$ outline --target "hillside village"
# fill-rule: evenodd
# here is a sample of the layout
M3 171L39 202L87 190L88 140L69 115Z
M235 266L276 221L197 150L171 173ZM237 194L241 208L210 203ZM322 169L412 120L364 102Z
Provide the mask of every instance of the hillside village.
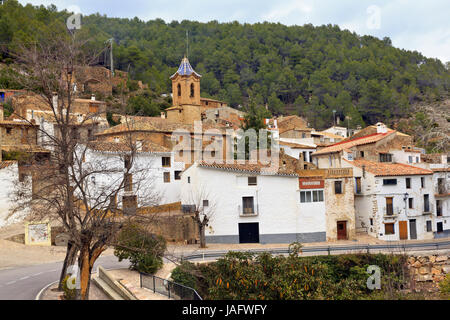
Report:
M158 222L153 229L171 242L198 243L202 234L198 229L202 227L206 243L301 243L350 240L362 234L381 240L426 240L450 236L450 153L430 154L414 146L412 137L378 122L364 128L350 129L336 125L326 130L317 131L304 119L298 116L281 116L263 120L271 135L277 157L276 171L268 173L269 164L258 161L223 161L232 141L238 138L245 112L228 106L226 102L201 97L200 84L202 76L195 71L185 56L172 77L172 105L157 117L113 115L119 124L110 127L106 114L108 107L106 102L98 100L95 96L108 94L127 76L119 72L113 77L108 69L92 68L91 76L84 76L83 81L74 81L72 85L76 94L70 116L74 120L70 135L74 140L88 148L81 161L127 168L125 188L114 201L124 210L158 212ZM0 102L12 104L15 113L4 118L3 105L0 109L0 144L2 152L0 166L0 227L31 217L33 208L25 208L11 213L16 205L12 190L19 185L23 186L22 192L31 197L40 183L39 172L30 170L30 162L46 165L52 152L51 135L57 133L58 124L42 96L22 90L0 89ZM90 183L100 189L120 179L124 173L118 171L91 177ZM182 217L194 216L200 210L208 219L203 225ZM134 182L139 170L147 174L138 189ZM181 140L173 139L180 129L184 135L182 140L186 149L176 147ZM137 158L130 164L125 155L135 150ZM123 154L123 164L111 159L116 154ZM202 125L203 135L198 138L196 124ZM207 149L215 162L204 155ZM196 157L197 152L203 153L203 158ZM56 95L53 102L57 105L59 99ZM83 98L88 91L91 97ZM128 146L129 138L134 148Z

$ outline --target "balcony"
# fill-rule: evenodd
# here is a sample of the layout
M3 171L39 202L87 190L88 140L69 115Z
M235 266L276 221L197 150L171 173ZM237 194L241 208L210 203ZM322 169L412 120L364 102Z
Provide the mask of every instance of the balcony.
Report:
M442 197L449 196L450 194L450 186L449 186L446 184L438 184L440 183L436 184L434 189L436 193L435 194L436 197Z
M238 210L239 216L244 217L253 217L258 215L258 206L256 206L256 211L254 207L247 207L245 208L240 205L238 205Z
M389 207L384 206L383 209L383 217L389 219L389 218L393 219L397 218L401 211L399 207Z

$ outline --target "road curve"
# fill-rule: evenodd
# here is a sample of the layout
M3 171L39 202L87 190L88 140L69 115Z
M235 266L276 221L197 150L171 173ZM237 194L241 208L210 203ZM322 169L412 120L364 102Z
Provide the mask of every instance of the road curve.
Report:
M59 280L60 273L63 262L57 262L55 263L51 263L0 270L0 300L34 300L41 289L50 283ZM125 268L129 266L129 262L127 261L118 262L117 257L111 255L109 256L99 257L94 267L95 271L97 265L101 265L106 268Z

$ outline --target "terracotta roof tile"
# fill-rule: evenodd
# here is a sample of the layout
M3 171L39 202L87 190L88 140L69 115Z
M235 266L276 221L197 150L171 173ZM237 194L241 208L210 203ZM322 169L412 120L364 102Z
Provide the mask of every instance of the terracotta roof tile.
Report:
M88 144L88 148L96 151L107 152L128 152L131 150L130 146L124 143L106 142L97 141L93 141ZM142 144L142 150L136 152L163 152L161 153L171 152L170 149L155 143L148 141L144 141Z
M374 143L396 132L397 131L391 130L385 133L377 133L361 137L356 138L351 140L346 140L339 142L315 152L313 155L327 154L328 153L339 152L345 149L348 149L355 146L367 144Z
M398 176L421 175L428 175L433 173L433 171L409 165L405 164L397 163L383 163L365 160L357 160L351 161L344 159L347 162L361 168L364 166L365 170L377 176Z
M215 169L219 169L229 171L245 172L257 174L270 174L286 176L297 176L295 170L284 169L280 166L274 174L270 169L270 165L263 164L259 163L250 163L247 161L242 164L236 162L231 164L223 163L209 163L203 160L197 164L201 167L211 168Z
M18 162L16 161L0 161L0 169L3 169L8 167Z
M293 149L316 149L316 147L308 145L307 145L296 143L287 142L283 141L279 141L279 145L287 146L292 148Z

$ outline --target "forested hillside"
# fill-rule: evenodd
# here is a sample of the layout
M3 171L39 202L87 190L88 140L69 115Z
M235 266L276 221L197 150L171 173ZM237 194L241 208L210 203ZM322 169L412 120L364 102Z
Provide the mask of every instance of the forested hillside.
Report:
M426 58L418 52L405 51L393 47L389 38L379 39L369 36L361 36L332 25L315 27L311 25L297 26L285 26L281 24L267 23L250 24L182 21L165 22L159 19L146 22L136 19L110 18L97 14L83 17L81 33L92 38L92 46L101 48L107 39L114 37L114 64L119 70L129 71L132 77L149 84L152 91L157 94L170 92L169 76L175 72L186 50L186 31L189 30L189 60L196 71L202 75L201 87L203 96L226 100L231 106L246 105L250 96L260 105L267 104L272 114L291 113L306 116L313 127L322 128L333 123L333 111L350 127L382 121L389 123L411 111L411 105L417 102L432 102L443 99L448 94L450 83L450 70L440 60ZM22 6L15 1L9 0L0 6L0 41L6 51L0 59L5 63L13 62L8 55L8 48L16 43L38 39L39 35L55 28L65 28L65 20L70 14L64 11L59 13L55 7L44 7ZM0 85L9 85L4 71L0 79ZM101 55L99 64L108 64L107 55Z

